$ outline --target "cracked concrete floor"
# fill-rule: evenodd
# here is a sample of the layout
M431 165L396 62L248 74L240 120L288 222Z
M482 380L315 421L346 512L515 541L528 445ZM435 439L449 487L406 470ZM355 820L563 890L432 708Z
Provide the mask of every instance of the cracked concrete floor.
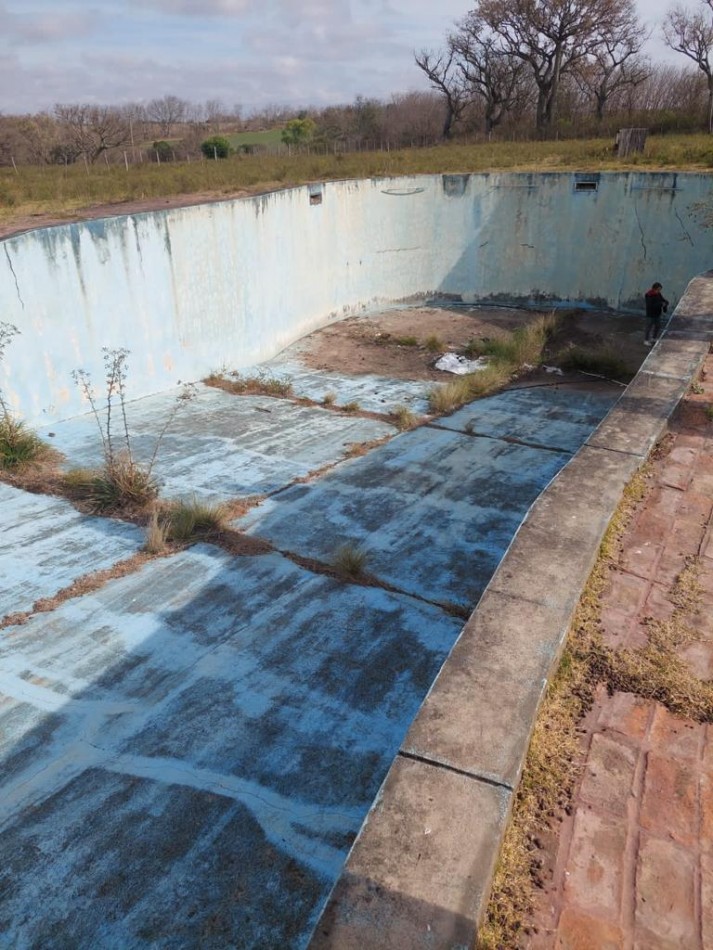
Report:
M259 556L234 556L207 544L147 563L138 571L2 631L0 642L0 849L0 945L25 947L228 946L303 947L404 734L463 625L450 607L472 608L531 503L610 407L617 393L595 388L590 394L542 388L499 394L437 424L399 435L360 458L344 460L345 444L394 431L379 421L342 416L263 397L235 397L215 391L202 395L168 447L160 473L168 494L193 489L218 498L268 489L272 497L238 524L271 540L278 550ZM41 576L43 597L59 591L78 572L135 551L135 529L94 530L94 519L78 519L85 533L75 543L62 544L63 503L12 491L17 564L6 610L23 608L36 594L23 584ZM390 589L340 582L293 559L329 559L336 543L361 541L370 553L369 567ZM71 421L54 437L75 463L89 459L89 420ZM140 406L147 432L173 396L168 394ZM295 486L295 477L327 463L335 464L326 477Z

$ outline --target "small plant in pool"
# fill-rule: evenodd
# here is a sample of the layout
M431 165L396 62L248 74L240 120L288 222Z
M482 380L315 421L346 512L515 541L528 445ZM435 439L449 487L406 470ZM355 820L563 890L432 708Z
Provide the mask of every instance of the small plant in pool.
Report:
M368 555L364 549L353 543L344 543L338 547L334 553L332 560L332 564L336 571L345 578L356 579L360 578L364 573Z
M179 411L196 396L196 387L190 384L183 386L155 439L152 454L147 462L140 462L135 458L127 413L127 399L126 386L129 350L125 348L106 348L102 349L105 369L105 388L101 404L93 387L89 373L81 368L72 372L72 377L88 403L96 421L102 444L103 466L99 471L74 470L65 477L65 485L72 495L87 502L93 510L100 512L124 510L143 510L158 496L158 488L153 472L163 439Z

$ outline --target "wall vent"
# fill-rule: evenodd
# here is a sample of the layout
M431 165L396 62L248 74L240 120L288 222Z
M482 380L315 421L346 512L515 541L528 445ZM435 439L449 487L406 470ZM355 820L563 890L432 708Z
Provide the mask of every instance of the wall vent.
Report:
M310 205L321 205L323 200L323 193L321 185L311 185L309 188L309 199Z
M598 189L599 180L579 180L575 182L575 192L596 192Z

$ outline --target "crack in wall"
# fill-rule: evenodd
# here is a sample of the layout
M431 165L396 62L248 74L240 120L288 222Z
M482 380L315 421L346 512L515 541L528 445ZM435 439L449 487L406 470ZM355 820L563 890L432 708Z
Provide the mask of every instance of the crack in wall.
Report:
M689 232L685 226L678 209L674 208L674 212L677 219L686 238L692 246L695 246L694 242Z
M7 245L5 245L4 248L8 263L13 276L16 288L18 299L22 307L23 311L25 310L25 305L21 295L20 290L18 279L11 259L9 253Z
M640 240L643 251L644 262L647 260L647 247L645 241L645 236L643 228L636 203L635 201L633 205L634 212L639 229L640 233Z

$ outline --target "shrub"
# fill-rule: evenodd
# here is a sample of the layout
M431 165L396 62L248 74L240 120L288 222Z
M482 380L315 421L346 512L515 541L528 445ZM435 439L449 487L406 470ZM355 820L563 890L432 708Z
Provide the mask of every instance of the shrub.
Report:
M223 159L228 158L232 151L230 143L226 137L216 135L204 140L201 144L201 151L206 158L213 159Z
M174 151L170 143L164 140L160 140L153 143L153 153L152 157L154 161L158 161L164 163L173 161L175 157Z
M196 396L196 388L191 385L184 386L176 398L172 409L156 437L152 454L147 463L139 463L134 459L126 408L126 387L128 350L123 348L103 348L106 389L103 406L99 407L89 374L84 370L73 370L72 377L86 399L95 418L100 435L104 459L103 468L99 471L77 474L65 480L65 487L77 497L87 501L94 511L107 512L126 508L131 510L142 509L158 496L158 488L152 473L163 440L178 411Z

